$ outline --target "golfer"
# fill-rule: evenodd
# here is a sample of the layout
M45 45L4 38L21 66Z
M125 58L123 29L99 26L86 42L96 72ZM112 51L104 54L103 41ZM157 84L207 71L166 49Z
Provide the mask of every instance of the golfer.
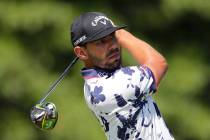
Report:
M170 133L152 96L156 91L160 82L167 70L167 63L164 57L147 43L133 35L124 29L126 26L116 26L105 14L98 12L87 12L75 19L71 26L71 40L74 47L74 51L80 60L84 62L84 68L80 71L85 81L84 88L84 96L88 106L93 112L103 127L108 140L173 140L174 138ZM139 64L136 66L132 66L124 67L121 62L121 49L126 49Z

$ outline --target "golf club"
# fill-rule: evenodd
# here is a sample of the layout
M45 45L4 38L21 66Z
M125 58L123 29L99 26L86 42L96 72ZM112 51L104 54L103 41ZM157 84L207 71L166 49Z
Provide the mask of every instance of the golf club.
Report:
M51 102L44 102L49 95L54 91L57 86L63 79L67 74L70 69L76 62L79 58L77 57L76 56L73 60L59 77L50 87L48 91L46 93L44 97L40 99L40 101L34 106L32 108L30 112L30 116L33 123L39 128L43 130L46 130L53 129L57 121L58 117L58 112L57 112L55 104L54 104Z

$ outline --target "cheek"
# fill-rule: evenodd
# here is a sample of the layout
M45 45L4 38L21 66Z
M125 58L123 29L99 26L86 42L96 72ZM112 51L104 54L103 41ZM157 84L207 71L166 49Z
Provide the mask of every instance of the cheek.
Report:
M95 61L92 59L97 59L99 61L100 60L101 61L105 61L107 53L107 47L105 45L101 46L91 45L93 46L89 46L88 50L89 58L93 60L91 61Z
M96 52L95 51L95 56L97 56L99 58L104 59L106 56L106 50L103 48L98 48Z
M98 62L102 63L100 62L104 61L105 57L106 56L104 52L98 51L94 51L96 52L91 52L88 54L90 61L100 63Z

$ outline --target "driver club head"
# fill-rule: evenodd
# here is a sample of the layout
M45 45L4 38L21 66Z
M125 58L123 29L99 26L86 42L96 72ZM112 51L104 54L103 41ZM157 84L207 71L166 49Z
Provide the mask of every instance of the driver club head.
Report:
M49 130L54 128L58 119L58 112L57 112L55 104L54 104L51 102L44 102L41 104L36 104L36 105L32 107L30 114L31 119L34 124L39 128L43 130Z
M43 130L49 130L54 128L58 119L58 112L57 112L55 104L54 104L51 102L45 102L46 98L54 91L57 86L63 79L67 74L71 67L76 63L79 58L80 57L75 57L73 60L59 77L50 87L44 96L36 105L31 108L30 115L32 122L39 128Z

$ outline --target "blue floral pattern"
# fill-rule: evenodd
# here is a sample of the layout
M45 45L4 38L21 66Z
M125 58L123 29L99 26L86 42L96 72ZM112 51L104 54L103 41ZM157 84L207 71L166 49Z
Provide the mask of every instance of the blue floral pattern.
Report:
M133 86L132 82L128 82L127 87L127 88L132 87L130 88L134 88L134 84ZM128 81L131 81L133 79L129 78L128 77Z
M121 107L125 106L127 103L124 98L120 95L116 94L114 94L116 101L118 106Z
M95 86L94 91L90 92L91 98L91 103L94 104L98 104L100 102L104 102L105 100L105 96L106 95L102 94L101 93L103 89L103 87L101 86L97 87L99 86Z
M131 69L132 68L126 67L124 68L122 68L121 71L125 74L132 76L132 74L136 71Z
M174 140L168 129L165 124L157 105L153 100L151 95L153 95L148 93L155 91L156 88L154 79L152 72L149 68L140 66L136 66L132 67L124 67L112 72L105 72L102 70L96 70L92 72L86 73L84 75L86 79L85 98L90 108L95 114L99 120L104 129L106 135L109 140L143 140L147 139L170 140ZM89 80L88 77L94 77L93 80Z
M100 116L101 120L104 125L104 130L105 132L109 131L109 124L107 120L102 116Z
M122 115L117 112L116 115L116 116L122 124L122 127L118 126L118 138L121 140L129 140L129 136L133 133L137 131L136 130L137 118L141 110L139 108L137 111L133 112L131 108L129 111L129 113L128 118ZM130 129L129 133L128 131L127 133L128 129Z

